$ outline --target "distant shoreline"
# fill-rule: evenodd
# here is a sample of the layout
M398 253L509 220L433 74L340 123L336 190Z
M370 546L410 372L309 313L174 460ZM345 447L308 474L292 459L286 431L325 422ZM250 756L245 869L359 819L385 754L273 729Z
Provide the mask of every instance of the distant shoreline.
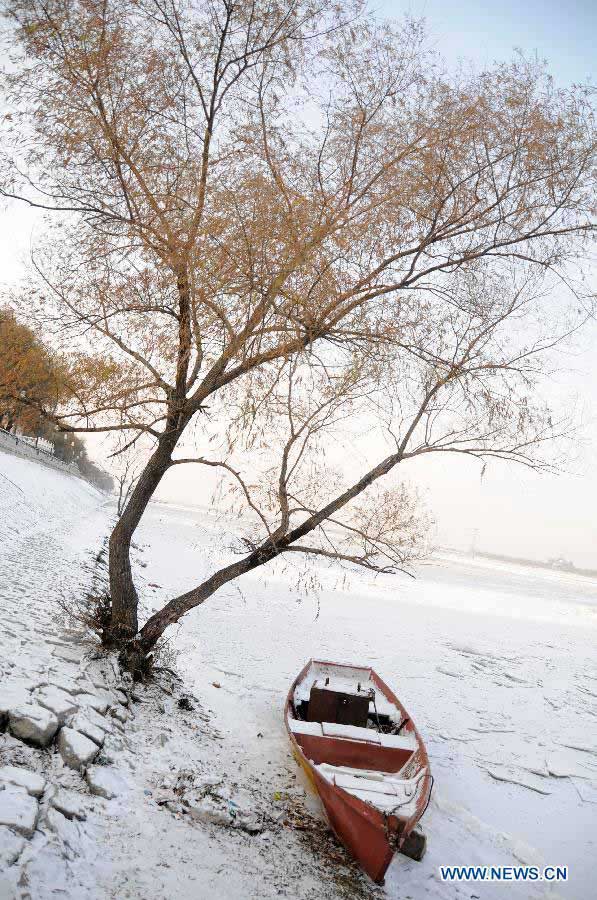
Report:
M446 546L436 546L436 552L444 552L460 556L469 559L479 558L511 564L574 575L578 575L597 580L597 569L584 568L578 567L571 563L562 565L552 562L535 560L533 559L483 551L474 552ZM171 501L163 499L152 500L152 505L164 505L170 507L177 507L182 509L199 511L206 515L213 512L223 515L223 511L218 511L214 505L185 503L180 501Z
M576 567L574 564L562 565L520 557L483 551L465 551L449 547L438 547L438 550L443 551L462 556L469 559L479 558L530 567L548 571L560 572L573 575L578 575L593 579L597 579L597 569L593 569Z

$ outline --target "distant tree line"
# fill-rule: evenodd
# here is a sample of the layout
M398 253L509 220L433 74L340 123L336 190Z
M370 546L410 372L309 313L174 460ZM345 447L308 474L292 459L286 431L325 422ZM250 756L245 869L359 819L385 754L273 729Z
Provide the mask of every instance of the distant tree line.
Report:
M7 306L0 309L0 427L10 432L17 432L35 438L43 438L53 444L55 457L68 464L76 463L82 475L101 489L108 491L114 486L111 477L90 460L82 440L71 433L62 432L49 418L66 399L72 390L72 374L64 360L55 352L47 348L31 328L18 321L13 311Z
M41 410L54 411L64 398L65 390L65 374L64 367L57 355L46 348L31 328L19 322L9 307L0 308L0 425L8 431L13 431L19 428L26 434L41 436L42 420Z

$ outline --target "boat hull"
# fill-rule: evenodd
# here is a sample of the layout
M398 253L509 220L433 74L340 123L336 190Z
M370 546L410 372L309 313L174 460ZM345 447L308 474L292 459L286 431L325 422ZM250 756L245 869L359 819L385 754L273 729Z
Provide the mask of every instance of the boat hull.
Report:
M331 828L373 881L381 883L394 854L408 838L427 806L431 789L431 775L425 775L418 797L416 811L408 818L385 814L373 806L364 802L323 777L316 767L317 763L326 762L335 765L364 767L366 748L362 742L301 734L299 743L289 724L294 712L293 699L295 688L306 676L313 661L309 661L299 674L290 689L285 709L285 721L294 756L319 794ZM376 767L397 771L405 764L413 771L429 771L427 754L419 734L412 724L411 728L417 737L417 751L413 753L376 749ZM371 676L379 690L407 717L406 711L389 688L372 671ZM318 663L329 667L333 663Z

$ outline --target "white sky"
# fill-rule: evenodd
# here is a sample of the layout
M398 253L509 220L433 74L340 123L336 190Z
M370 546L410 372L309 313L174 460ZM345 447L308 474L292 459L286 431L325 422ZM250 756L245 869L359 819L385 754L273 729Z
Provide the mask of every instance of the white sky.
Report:
M410 464L407 476L420 487L437 523L437 539L440 544L469 550L474 540L478 549L540 559L561 555L580 566L597 567L597 350L597 324L587 328L574 354L562 360L566 370L552 388L562 409L576 409L581 431L570 447L569 472L558 476L542 475L501 463L490 463L481 482L479 463L469 459L425 458ZM594 77L597 4L582 0L565 4L535 0L523 4L509 0L498 3L450 3L440 0L383 0L374 4L382 16L396 16L405 11L427 18L436 47L449 63L466 57L481 65L509 56L516 46L548 59L555 80L562 84ZM40 219L29 209L12 205L0 211L0 282L6 287L23 273L23 264ZM205 503L211 490L202 467L185 466L174 470L160 489L158 497L184 503ZM374 460L384 455L384 448L379 448Z
M581 428L577 441L570 448L570 469L573 474L554 476L540 475L502 464L491 464L481 484L478 467L470 460L437 460L417 473L417 480L427 488L438 525L439 539L454 546L470 547L474 530L478 530L477 545L480 549L539 558L562 555L580 565L597 566L597 353L597 326L593 325L584 335L577 354L562 361L568 370L559 381L560 404L566 409L576 407ZM427 19L436 49L450 62L468 58L478 65L489 65L493 60L508 58L516 47L547 61L556 83L563 85L595 79L597 24L597 4L592 0L502 0L498 3L480 0L378 0L373 4L382 16L396 17L405 12Z

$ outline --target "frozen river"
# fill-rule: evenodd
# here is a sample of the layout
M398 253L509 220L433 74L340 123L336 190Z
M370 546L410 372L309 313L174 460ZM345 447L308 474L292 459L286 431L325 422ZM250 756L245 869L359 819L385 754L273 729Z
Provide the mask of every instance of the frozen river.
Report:
M400 696L426 740L436 784L432 803L424 821L429 850L422 865L397 857L389 870L386 887L389 897L454 897L456 886L439 882L438 865L528 864L569 866L569 882L552 887L546 896L593 898L597 811L597 584L584 577L443 555L420 569L417 578L349 574L322 565L310 569L308 580L288 564L248 575L190 614L179 629L180 666L197 691L219 712L219 726L244 755L259 759L265 748L257 733L272 734L270 753L287 759L288 751L282 727L282 707L290 682L309 656L372 665ZM191 587L218 562L228 539L202 512L155 504L140 533L149 567L143 572L156 598ZM462 896L502 897L505 886L461 884ZM514 885L519 897L536 896L545 886ZM212 679L224 689L213 689Z

